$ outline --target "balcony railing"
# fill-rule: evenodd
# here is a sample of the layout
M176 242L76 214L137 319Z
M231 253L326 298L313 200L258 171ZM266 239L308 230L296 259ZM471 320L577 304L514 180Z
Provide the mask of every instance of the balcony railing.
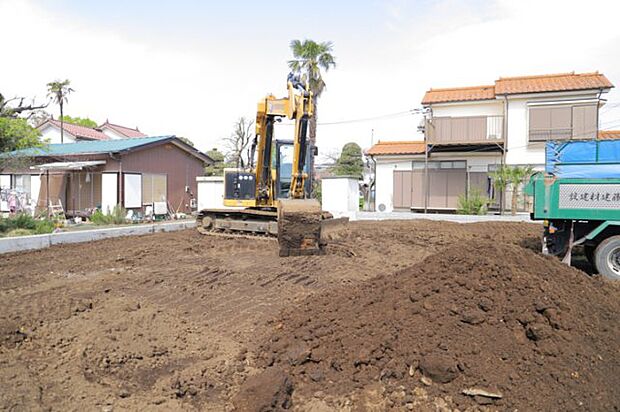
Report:
M428 144L482 144L503 142L503 116L469 116L465 117L433 117L427 120L425 127L425 133Z

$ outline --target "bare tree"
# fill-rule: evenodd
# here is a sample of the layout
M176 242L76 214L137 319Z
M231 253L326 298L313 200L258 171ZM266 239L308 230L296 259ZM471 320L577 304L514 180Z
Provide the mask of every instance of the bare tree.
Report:
M234 131L229 138L224 138L225 149L227 161L233 164L238 168L243 169L250 166L251 152L251 142L253 137L252 128L254 124L254 120L249 120L242 116L235 124Z
M25 103L27 99L24 97L15 97L7 99L0 93L0 117L5 117L16 118L20 116L29 119L33 116L42 111L41 109L46 108L49 104L49 102L45 104L36 104L33 98L29 104Z

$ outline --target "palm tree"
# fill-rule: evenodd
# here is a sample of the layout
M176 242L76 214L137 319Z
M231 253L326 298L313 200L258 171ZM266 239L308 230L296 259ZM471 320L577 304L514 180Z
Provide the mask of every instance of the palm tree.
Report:
M289 68L293 71L300 74L305 77L309 84L310 90L313 94L314 114L310 120L309 133L309 140L312 145L316 144L317 105L317 100L321 95L324 90L326 85L322 78L321 68L326 72L331 68L336 66L335 59L332 54L333 46L333 42L324 42L318 43L308 39L302 41L298 40L291 40L290 45L294 59L288 62Z
M494 186L500 196L500 215L503 215L504 211L504 197L506 188L510 182L511 176L512 174L509 166L504 165L500 165L496 170L490 173L491 178Z
M63 81L58 80L51 82L47 84L48 90L48 97L51 97L54 103L58 104L60 108L61 136L61 143L64 143L64 136L63 105L68 102L68 95L75 90L70 87L70 80L67 79Z
M522 167L516 166L511 168L509 176L509 181L512 187L512 193L511 212L512 216L516 214L518 194L518 190L520 185L531 175L533 171L532 167L528 166Z

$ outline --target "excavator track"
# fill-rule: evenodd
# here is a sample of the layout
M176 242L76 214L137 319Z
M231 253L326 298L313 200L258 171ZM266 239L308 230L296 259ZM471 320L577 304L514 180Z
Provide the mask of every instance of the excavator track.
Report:
M240 210L230 209L213 209L211 210L203 210L198 214L196 222L198 232L205 235L232 238L238 238L272 240L276 240L277 232L277 214L275 210L251 209L244 209Z

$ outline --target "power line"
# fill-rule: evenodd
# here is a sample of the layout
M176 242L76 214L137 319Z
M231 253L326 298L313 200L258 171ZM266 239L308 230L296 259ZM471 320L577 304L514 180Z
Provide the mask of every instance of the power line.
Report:
M376 116L364 118L353 119L337 121L323 122L319 122L316 124L321 126L328 125L334 125L356 123L369 121L376 120L389 119L393 119L412 115L422 113L422 109L408 109L410 110ZM292 125L295 123L290 123L281 123L284 125Z

